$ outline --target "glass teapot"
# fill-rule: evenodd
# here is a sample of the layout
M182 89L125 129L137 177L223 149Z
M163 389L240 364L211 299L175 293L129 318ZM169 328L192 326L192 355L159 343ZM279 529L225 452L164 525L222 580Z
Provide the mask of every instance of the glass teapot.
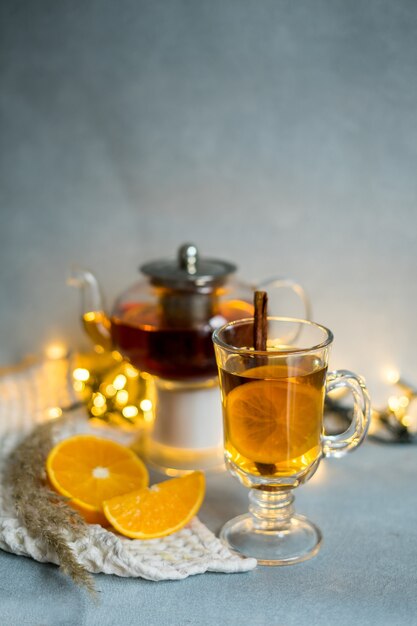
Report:
M101 293L97 280L91 272L76 268L72 272L70 283L82 289L82 319L85 330L94 343L104 348L117 350L137 368L155 376L173 380L184 380L214 377L217 371L211 339L212 332L227 322L253 316L253 293L255 289L267 289L271 299L272 290L287 288L294 292L301 302L302 316L307 320L310 316L308 300L302 287L290 279L275 278L254 286L231 279L237 268L230 262L208 258L200 258L196 245L184 244L178 249L177 259L159 260L145 264L140 268L146 279L134 284L117 299L109 316L104 312Z
M179 248L176 258L159 260L147 263L140 268L144 278L125 291L115 302L110 314L105 313L98 282L92 273L78 268L73 270L69 283L82 289L82 323L92 341L106 350L115 350L136 368L153 378L155 391L153 428L145 446L145 454L149 462L166 473L176 474L193 469L208 469L222 462L222 420L218 394L217 369L211 336L215 329L230 321L253 316L253 296L255 289L267 289L269 297L269 310L271 314L288 314L289 292L297 308L297 317L310 318L309 302L302 287L290 279L274 278L254 286L235 279L236 266L230 262L209 258L201 258L195 244L186 243ZM286 290L285 306L275 301L274 294L282 293Z

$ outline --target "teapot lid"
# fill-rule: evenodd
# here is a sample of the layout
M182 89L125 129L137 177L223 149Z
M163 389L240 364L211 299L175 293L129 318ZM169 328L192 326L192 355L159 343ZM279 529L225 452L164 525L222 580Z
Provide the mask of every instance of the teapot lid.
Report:
M140 269L145 275L149 276L153 285L181 289L192 290L196 288L209 287L223 283L226 277L237 270L235 264L220 260L208 258L200 258L197 248L194 244L186 243L179 248L176 259L164 259L144 264Z

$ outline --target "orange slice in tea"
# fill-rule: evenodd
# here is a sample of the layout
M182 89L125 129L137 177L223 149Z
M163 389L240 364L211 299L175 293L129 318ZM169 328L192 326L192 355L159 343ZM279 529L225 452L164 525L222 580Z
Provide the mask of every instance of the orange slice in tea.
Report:
M198 511L203 501L205 492L205 478L203 473L198 470L182 477L169 480L104 502L103 507L106 518L116 530L125 536L136 539L150 539L166 536L184 527Z
M323 397L322 389L289 378L285 380L273 379L251 381L235 388L226 397L226 426L231 443L241 455L256 463L275 464L297 458L318 444L321 430L321 416ZM245 373L253 378L270 374L266 367L259 367Z
M88 522L109 525L104 515L102 505L103 501L143 487L148 485L149 479L146 467L133 451L126 447L110 440L90 435L77 435L62 441L55 446L48 455L46 466L47 474L50 482L57 492L70 498L69 504L79 511Z

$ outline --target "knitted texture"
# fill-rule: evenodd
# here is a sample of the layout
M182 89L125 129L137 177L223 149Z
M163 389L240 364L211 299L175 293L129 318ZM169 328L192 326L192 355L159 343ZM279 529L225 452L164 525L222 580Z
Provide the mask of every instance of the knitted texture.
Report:
M165 538L142 541L126 539L98 525L89 525L87 534L84 538L67 537L77 559L89 572L111 574L126 577L140 577L152 580L180 579L207 571L227 573L244 572L253 569L257 562L253 559L244 559L230 552L196 516L185 528ZM46 361L0 377L0 548L6 551L29 557L41 562L58 563L57 556L37 538L32 538L17 518L8 492L3 483L3 471L5 460L10 452L35 425L41 423L48 417L50 409L58 406L69 407L75 401L68 380L68 361ZM84 432L98 432L89 426L85 413L81 410L73 410L67 412L71 418L56 426L55 441L71 435ZM123 440L121 433L118 440ZM110 430L108 436L114 435Z

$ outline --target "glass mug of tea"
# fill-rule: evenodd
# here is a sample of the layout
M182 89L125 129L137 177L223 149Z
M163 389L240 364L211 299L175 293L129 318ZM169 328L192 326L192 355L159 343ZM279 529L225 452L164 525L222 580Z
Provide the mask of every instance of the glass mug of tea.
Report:
M221 532L221 537L231 549L244 555L257 558L261 565L284 565L300 562L312 557L318 552L322 538L320 530L303 516L294 514L292 490L307 481L315 472L322 457L339 457L357 447L365 437L370 421L370 399L363 380L358 376L346 370L327 372L329 353L333 338L331 331L313 322L288 318L268 317L266 350L255 350L253 341L254 319L250 318L228 323L212 333L219 372L224 422L225 461L228 469L241 483L250 488L249 499L249 513L237 517L226 523ZM337 388L347 388L352 393L354 404L352 422L346 432L332 436L324 434L323 417L325 393Z

